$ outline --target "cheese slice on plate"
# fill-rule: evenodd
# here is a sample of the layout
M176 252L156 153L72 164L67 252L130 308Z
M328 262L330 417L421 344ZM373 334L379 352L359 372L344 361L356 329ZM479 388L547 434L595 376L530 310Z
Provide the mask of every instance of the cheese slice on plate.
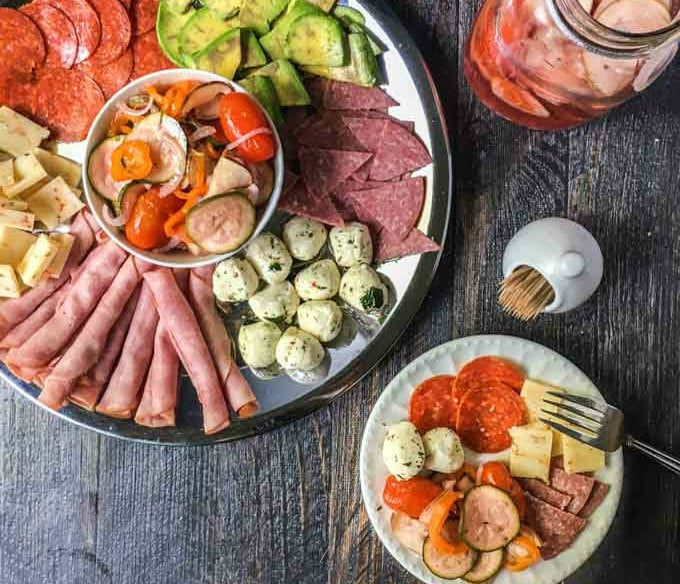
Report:
M41 234L27 252L17 267L17 271L23 282L27 285L33 287L39 283L48 267L54 259L59 250L59 244L53 241L46 234Z
M12 186L15 182L14 171L14 163L12 159L5 160L0 160L0 188Z
M13 185L6 187L2 187L2 195L6 197L12 198L22 194L48 176L46 172L41 165L33 153L28 152L17 156L14 160L14 171L16 180Z
M80 184L82 168L80 164L67 158L40 148L35 148L34 154L48 175L53 177L60 176L64 179L69 186L76 187Z
M18 278L14 269L11 265L3 264L0 267L0 297L9 298L17 298L21 296L22 290L22 285Z
M7 264L16 268L23 257L38 237L27 232L10 227L0 226L0 264Z
M50 235L50 239L59 246L58 252L57 253L45 271L44 276L52 278L58 278L61 274L71 252L75 239L72 235L64 233L62 234L54 234Z
M539 424L548 429L548 426L540 422L539 418L547 418L547 414L541 411L553 412L557 412L557 407L544 402L544 399L559 403L561 398L547 394L547 392L562 393L566 392L561 388L531 379L527 379L524 383L520 394L526 404L529 416L529 422ZM552 456L557 456L561 454L561 446L560 433L553 429L553 447Z
M530 424L523 426L512 427L509 431L512 441L510 460L510 471L513 476L525 478L537 478L547 482L549 478L553 436L551 430L541 425Z
M27 118L17 113L5 106L0 106L0 149L13 155L18 156L39 146L43 140L47 139L49 135L49 130L38 125Z
M8 199L0 196L0 209L8 209L18 211L25 211L28 209L28 205L25 200L17 199Z
M561 435L562 451L564 470L569 473L594 472L605 467L606 462L605 457L605 452L594 448L565 435Z
M9 209L0 209L0 226L10 227L27 231L32 231L34 227L35 216L31 213L21 211L17 211Z
M64 223L84 207L83 203L65 181L62 177L56 177L37 192L27 199L29 208L35 215L48 229L52 229L62 223Z

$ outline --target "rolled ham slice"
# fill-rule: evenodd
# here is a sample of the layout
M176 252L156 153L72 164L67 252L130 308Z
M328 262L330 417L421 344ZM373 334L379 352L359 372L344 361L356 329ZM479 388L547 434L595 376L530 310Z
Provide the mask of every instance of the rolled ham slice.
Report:
M53 316L67 283L44 301L30 316L14 327L0 342L0 349L8 350L20 346L27 340Z
M146 273L143 278L150 286L161 320L167 328L175 348L194 385L203 408L204 428L206 434L216 433L227 427L231 423L228 408L210 351L207 345L196 317L174 278L172 272L166 268Z
M191 271L189 283L189 296L214 361L223 391L230 405L240 418L253 416L260 409L257 399L250 386L243 376L240 369L233 359L232 343L225 326L217 311L212 290L212 277L214 270L214 266L206 266Z
M76 386L68 397L69 401L89 411L94 411L100 396L111 376L120 355L138 302L140 288L139 286L127 303L123 312L112 329L108 337L105 350L93 368L79 379Z
M21 346L10 350L7 357L8 366L21 377L26 378L26 370L46 366L70 340L94 310L103 294L108 289L128 254L112 241L108 241L93 251L84 262L58 306L54 315Z
M160 322L156 330L153 358L148 372L141 400L135 418L136 423L148 427L172 427L176 425L176 412L179 395L179 382L180 360L164 322ZM183 292L188 288L189 270L174 270L174 277Z
M140 402L144 381L151 362L154 348L154 338L159 319L149 285L143 281L139 298L118 363L108 383L105 391L100 401L95 408L98 413L118 418L125 419L133 418Z
M78 379L93 367L104 351L109 334L141 280L143 274L152 269L154 265L141 261L133 256L129 256L115 277L74 341L46 380L39 401L52 409L60 409L73 389Z
M75 239L69 258L59 278L49 279L28 291L19 298L7 300L0 305L0 338L5 337L13 328L31 315L40 305L63 285L70 277L72 273L86 256L95 241L95 234L89 221L92 216L86 211L82 211L75 219L71 227L71 234Z

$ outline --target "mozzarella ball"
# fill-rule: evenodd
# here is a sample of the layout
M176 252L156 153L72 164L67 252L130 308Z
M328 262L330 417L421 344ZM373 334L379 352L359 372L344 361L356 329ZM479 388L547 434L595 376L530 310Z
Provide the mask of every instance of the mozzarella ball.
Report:
M298 295L293 286L289 281L279 283L271 284L255 294L249 300L250 307L257 317L262 320L272 321L277 323L290 322L296 313L300 303Z
M253 240L248 246L246 250L246 257L251 263L261 278L268 284L277 283L285 281L289 275L292 267L292 258L289 253L284 244L279 238L269 232L265 232Z
M283 228L283 240L293 258L303 261L308 261L317 257L327 238L327 232L325 226L319 222L299 216L295 216L286 223Z
M459 437L453 430L443 427L440 427L429 430L423 437L423 442L425 449L425 468L434 471L444 473L452 473L461 468L464 462L464 451Z
M244 360L250 367L257 368L264 368L273 364L276 360L276 347L282 335L280 329L273 323L260 321L250 324L245 324L240 328L238 340L239 345L239 349Z
M276 347L276 359L281 367L288 370L297 370L308 371L313 369L320 365L323 360L325 353L324 349L316 337L296 327L289 327L281 337Z
M388 302L388 292L387 288L375 270L365 263L351 268L342 277L340 288L340 296L346 303L355 308L364 312L377 312L384 308Z
M369 229L366 225L356 222L351 222L342 227L332 227L330 234L330 247L338 265L345 267L351 267L364 263L371 264L373 257L373 244Z
M330 299L337 295L340 285L341 276L338 268L333 260L326 259L315 262L298 273L295 279L295 287L300 297L304 300L325 300Z
M416 476L423 467L425 459L425 453L422 439L416 428L411 422L403 421L388 427L383 445L383 459L390 473L400 480L405 480Z
M313 335L322 342L329 342L336 338L341 331L342 327L343 315L341 310L335 302L331 300L313 300L304 303L298 308L297 315L299 327L303 330Z
M213 292L217 299L223 302L239 302L247 300L256 292L259 280L257 274L252 266L247 260L236 258L230 258L219 263L216 268L213 274Z

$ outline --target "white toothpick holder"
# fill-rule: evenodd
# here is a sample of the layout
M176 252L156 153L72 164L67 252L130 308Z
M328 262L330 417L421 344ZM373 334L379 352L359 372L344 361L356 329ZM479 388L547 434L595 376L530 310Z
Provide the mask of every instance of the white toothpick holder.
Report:
M516 233L509 243L504 253L503 262L503 273L506 278L519 266L528 266L541 273L554 290L555 300L543 310L547 313L560 313L569 311L581 305L595 292L601 281L603 273L603 256L598 243L586 229L577 223L567 219L553 217L538 220L529 224Z

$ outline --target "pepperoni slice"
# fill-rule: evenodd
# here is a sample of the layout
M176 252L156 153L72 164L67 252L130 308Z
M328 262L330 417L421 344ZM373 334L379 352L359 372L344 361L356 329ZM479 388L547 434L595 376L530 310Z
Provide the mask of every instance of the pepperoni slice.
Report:
M148 32L154 28L158 10L159 0L131 0L131 4L129 9L132 23L132 31L134 36L142 35Z
M20 11L30 18L40 30L46 42L46 55L45 66L70 68L74 63L78 49L78 39L73 24L62 11L45 2L32 2L21 7Z
M452 404L452 389L456 379L453 375L439 375L426 380L416 387L411 395L409 405L409 419L417 428L421 434L437 427L446 427L453 428L454 422Z
M456 430L464 445L479 453L493 453L503 451L511 446L511 438L508 431L511 427L525 424L527 419L526 407L521 397L508 386L500 385L492 388L473 388L466 391L461 401L456 420Z
M127 83L133 68L133 58L132 49L128 48L122 55L114 61L106 64L101 64L90 59L78 65L77 69L83 72L89 76L98 84L107 100Z
M131 79L136 79L147 74L161 70L177 68L163 53L158 43L155 31L150 31L147 33L134 38L131 45L134 58L134 65Z
M99 46L89 60L94 60L100 63L111 63L123 55L128 48L131 38L131 20L125 7L117 0L89 0L99 17L101 24L101 38Z
M519 393L524 383L525 377L524 373L520 367L508 360L499 357L491 356L485 356L473 360L469 362L462 368L457 377L456 386L462 389L477 388L482 388L488 385L493 386L497 385L497 382L502 382Z
M2 59L0 63L0 69L11 69L21 73L27 73L38 67L44 63L46 55L45 43L41 31L29 17L14 9L0 7L0 46L2 50Z
M97 13L87 0L43 0L62 11L69 19L73 23L78 39L78 50L75 63L79 63L90 57L95 51L100 42L101 34L101 25Z
M4 105L17 112L28 116L32 116L35 108L35 87L29 74L24 72L19 73L11 69L4 69L0 66L0 105Z

